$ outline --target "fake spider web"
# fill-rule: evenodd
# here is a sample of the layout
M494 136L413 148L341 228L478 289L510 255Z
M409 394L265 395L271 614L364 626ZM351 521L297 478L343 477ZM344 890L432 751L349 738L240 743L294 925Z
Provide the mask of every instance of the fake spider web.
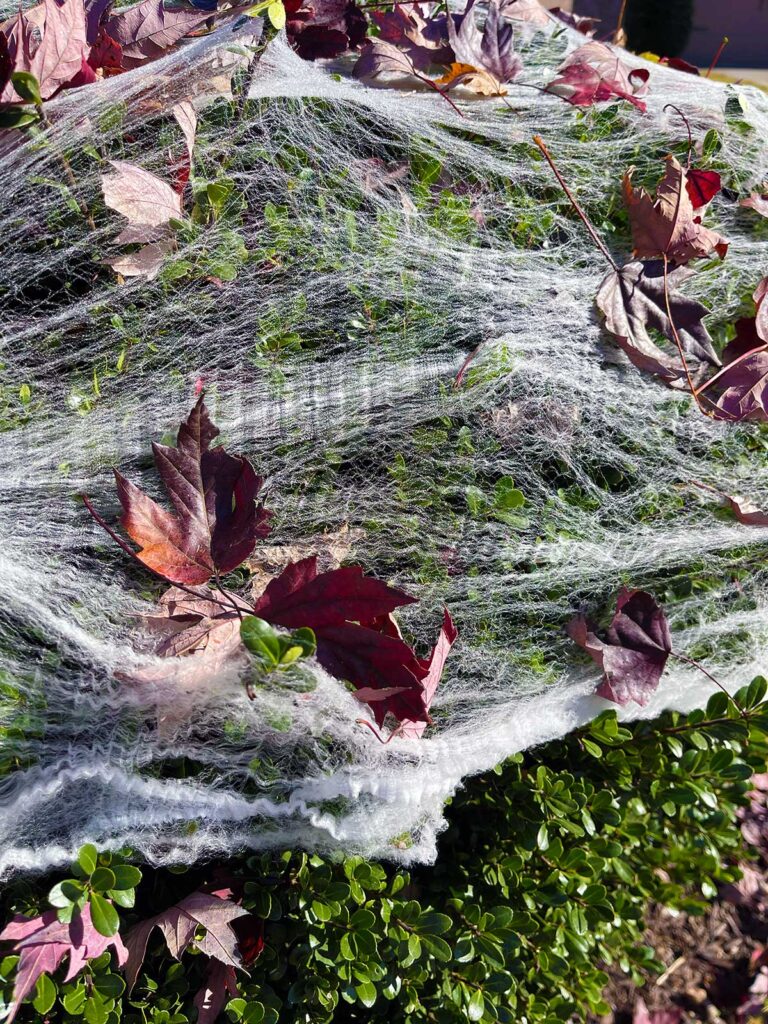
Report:
M128 844L155 863L179 863L240 850L298 847L414 862L433 860L445 801L466 776L586 722L608 704L591 695L598 679L563 630L575 607L603 607L622 582L651 589L668 608L675 642L733 689L763 669L768 642L764 532L723 517L698 482L768 503L768 470L760 428L710 422L689 401L633 369L602 333L592 301L606 268L530 140L541 133L593 220L617 219L620 175L631 162L654 178L664 155L687 136L669 101L683 108L697 140L716 128L731 188L763 180L768 117L765 96L652 66L646 115L626 103L584 112L518 84L502 99L457 99L463 118L435 93L369 87L351 79L348 67L304 63L278 38L256 64L245 105L217 94L247 58L246 38L226 27L148 66L66 94L48 104L49 127L23 146L3 135L1 330L0 672L5 776L0 814L0 866L5 873L60 865L85 841L113 849ZM233 671L195 679L186 662L160 685L131 684L124 679L160 665L141 621L160 592L89 519L76 495L87 491L108 519L117 519L112 465L157 496L148 445L169 435L191 407L199 378L229 451L244 453L267 479L268 503L276 512L271 543L297 544L349 525L346 557L420 597L399 619L408 638L426 651L448 606L460 632L433 707L434 724L421 739L380 744L357 720L369 714L342 683L317 670L311 693L275 684L250 701ZM103 260L115 256L120 218L103 208L100 184L107 158L128 160L168 180L169 155L184 146L170 108L187 98L200 108L194 180L232 182L226 215L180 235L158 278L120 283ZM706 323L717 337L767 268L768 235L751 214L721 196L707 216L732 245L723 265L705 265L685 289L714 310ZM543 85L582 36L551 30L519 39L526 83ZM699 705L710 690L701 673L675 662L641 715ZM608 241L620 260L628 256L627 234ZM709 588L687 586L688 570L708 577ZM509 508L510 477L526 505ZM477 347L460 388L455 375Z

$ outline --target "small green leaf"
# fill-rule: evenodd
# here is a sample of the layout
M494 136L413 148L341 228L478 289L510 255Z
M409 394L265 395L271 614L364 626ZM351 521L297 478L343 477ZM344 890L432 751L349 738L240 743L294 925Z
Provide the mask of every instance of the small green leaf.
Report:
M78 852L77 862L87 876L91 876L97 865L98 852L96 847L92 844L85 844Z
M19 71L11 74L11 81L14 88L18 95L25 101L38 105L42 104L42 100L39 83L37 79L32 73L24 71Z
M274 28L279 31L285 27L286 23L286 12L282 0L274 0L269 5L267 9L267 15Z
M141 881L142 875L140 870L133 865L123 864L115 864L111 869L115 878L115 884L110 888L114 889L125 890L133 888Z
M113 905L96 892L90 894L91 917L95 930L105 937L110 937L117 933L119 928L119 917Z
M57 990L55 983L47 974L43 974L38 978L36 988L36 994L32 1004L38 1012L43 1015L47 1014L52 1008L56 1000Z
M91 886L98 892L105 892L116 887L116 879L115 875L111 869L99 866L92 874L90 880Z

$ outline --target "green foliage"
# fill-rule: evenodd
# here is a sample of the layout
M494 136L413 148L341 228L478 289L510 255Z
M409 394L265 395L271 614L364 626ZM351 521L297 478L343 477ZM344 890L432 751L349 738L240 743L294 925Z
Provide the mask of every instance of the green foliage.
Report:
M718 691L702 711L670 713L653 723L620 724L614 711L606 711L583 730L531 753L516 755L494 771L469 782L452 802L436 865L409 872L355 857L338 860L294 852L249 856L225 865L232 889L242 892L243 905L264 921L265 948L249 974L239 974L240 995L229 1001L221 1021L266 1024L333 1021L456 1022L559 1022L607 1012L602 996L606 965L617 965L637 982L658 964L642 939L644 910L651 901L701 914L721 884L737 879L740 837L736 816L753 771L766 768L766 682L758 678L733 701ZM88 974L67 983L44 979L17 1019L114 1024L194 1024L193 998L202 983L204 957L188 954L182 963L173 962L159 941L151 946L136 988L127 995L109 953L89 965ZM121 930L175 902L212 877L212 869L144 871L135 906L117 897L132 890L140 873L120 857L81 849L74 878L61 880L50 891L51 903L76 902L87 888L92 902L103 893L121 908ZM4 916L46 908L42 888L19 882L7 891ZM8 1000L16 956L0 960L0 990Z

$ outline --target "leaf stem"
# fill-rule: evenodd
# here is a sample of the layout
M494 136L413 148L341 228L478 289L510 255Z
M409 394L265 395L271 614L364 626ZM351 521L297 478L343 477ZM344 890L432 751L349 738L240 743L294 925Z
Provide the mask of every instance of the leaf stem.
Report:
M670 655L678 660L688 664L695 668L701 672L720 689L739 711L742 718L746 717L746 711L735 699L728 691L725 686L697 661L687 656L674 651L669 651Z
M663 258L663 286L666 311L674 341L678 350L691 394L694 398L699 409L704 415L711 417L711 413L705 409L700 400L692 379L690 371L679 335L672 316L669 296L668 281L668 258L665 252Z
M533 140L549 164L554 174L577 214L584 224L594 243L616 272L619 273L619 268L601 238L569 188L557 167L545 143L539 135L534 135Z
M101 526L110 537L117 543L119 547L146 570L148 568L141 560L134 549L114 530L109 525L95 508L87 495L81 494L80 496L87 510L96 523ZM153 574L171 586L179 589L198 599L202 596L194 589L171 579L155 570L150 570ZM229 611L230 605L211 595L210 600ZM219 585L222 594L226 594Z

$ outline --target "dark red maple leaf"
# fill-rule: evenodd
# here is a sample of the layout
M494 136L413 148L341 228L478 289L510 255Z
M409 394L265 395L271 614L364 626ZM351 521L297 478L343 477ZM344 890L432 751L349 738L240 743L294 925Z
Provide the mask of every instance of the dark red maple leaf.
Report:
M317 659L330 675L353 683L361 700L370 705L376 722L381 725L389 712L400 721L429 723L428 705L439 680L445 658L421 660L401 638L390 614L394 609L415 602L414 598L371 577L364 576L359 566L352 566L317 574L315 555L290 565L269 584L254 608L254 613L272 624L290 628L311 627L317 638Z
M716 172L689 167L685 172L687 192L694 210L699 210L707 205L721 189L721 176Z
M235 569L251 554L257 539L268 535L270 511L254 503L263 482L243 456L229 456L222 447L209 447L219 432L210 419L202 395L179 430L176 447L152 444L156 465L176 512L174 516L115 470L119 498L124 510L120 522L126 533L140 547L137 553L110 528L86 498L86 506L93 517L125 550L152 571L168 581L195 586Z
M644 112L647 106L639 97L646 92L649 73L646 69L629 69L612 49L603 43L590 41L572 52L559 67L557 78L548 84L545 91L558 95L574 105L587 106L617 97L625 99Z
M567 626L569 634L576 643L587 651L604 672L603 680L596 691L598 695L621 705L634 701L641 706L646 704L657 687L672 648L671 639L665 614L652 595L644 591L622 588L617 598L616 610L607 632L607 642L602 641L590 629L584 616L578 615Z
M286 28L288 39L301 58L308 60L335 57L362 44L367 33L368 23L365 14L352 0L295 0L285 6L288 17Z

